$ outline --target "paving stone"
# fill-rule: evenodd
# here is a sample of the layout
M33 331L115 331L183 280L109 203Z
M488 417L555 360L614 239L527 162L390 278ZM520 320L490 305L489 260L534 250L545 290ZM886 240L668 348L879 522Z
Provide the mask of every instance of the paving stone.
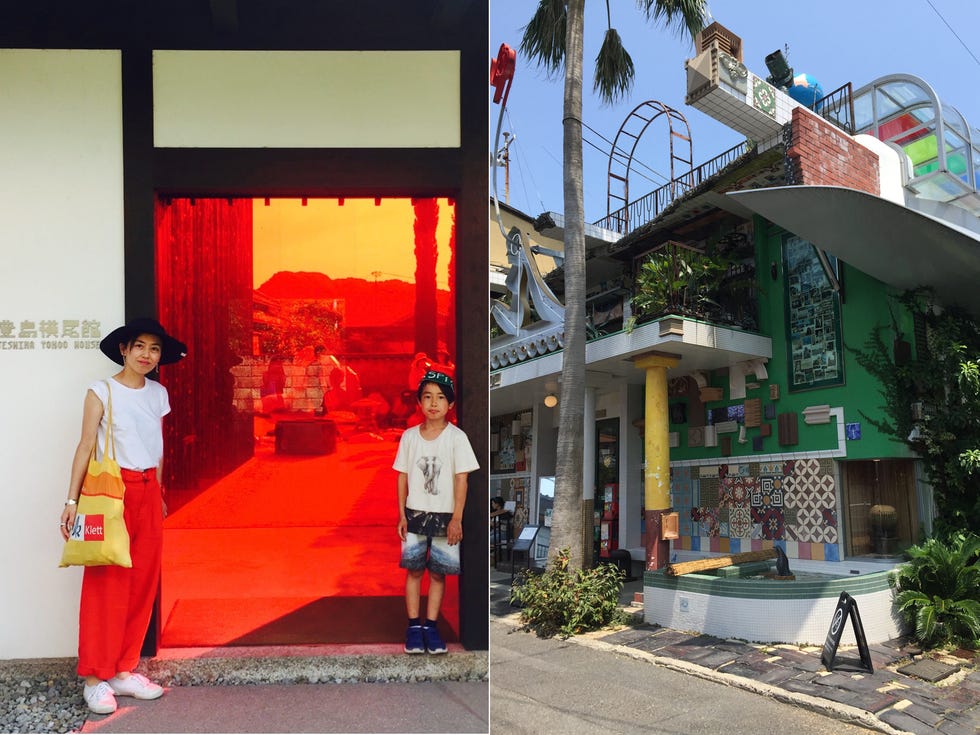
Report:
M815 672L825 669L818 656L810 656L799 652L784 650L780 650L777 654L789 665L807 671Z
M925 735L936 731L924 723L906 714L902 711L892 709L888 709L878 714L878 719L888 724L897 729L917 735Z
M929 658L923 658L903 667L899 668L898 671L909 676L913 676L929 682L936 682L950 675L958 670L958 666L946 664Z
M648 636L635 641L629 644L629 647L648 652L664 655L664 643L656 636Z
M632 627L601 637L600 640L613 644L629 646L638 641L653 637L654 633L652 630L643 628Z
M764 673L759 667L751 665L741 661L737 660L729 664L717 668L717 670L724 673L754 680L758 680L758 677Z
M863 698L861 694L851 691L834 687L825 687L818 691L818 696L832 701L853 706L859 708L863 708Z
M713 647L714 648L731 652L739 656L748 656L760 653L756 648L748 644L735 641L725 641Z
M736 659L730 652L710 649L697 649L684 657L684 660L712 669L716 669L732 662Z
M654 633L657 639L661 641L662 645L666 646L691 640L692 636L689 634L669 629L662 629Z
M980 669L969 674L959 682L959 686L967 688L973 691L980 691Z
M824 688L807 681L801 681L797 679L790 679L785 682L783 686L786 690L805 694L819 698L823 696Z
M980 703L980 691L974 691L960 686L942 687L939 693L938 701L945 705L945 710L965 710L974 707Z
M943 735L976 735L977 731L977 726L965 725L945 718L934 730Z
M838 673L832 673L823 676L815 677L814 679L814 683L828 687L849 687L853 680L849 676Z
M942 713L937 713L927 708L920 705L913 704L903 710L903 713L933 728L943 719Z
M899 697L889 693L875 692L871 692L863 694L860 702L857 706L869 712L876 714L890 707L900 700Z
M890 676L877 672L873 675L864 673L862 676L853 676L842 674L848 680L847 687L859 692L871 692L876 691L890 684L892 680Z
M785 682L796 679L803 681L809 681L809 678L799 679L799 675L797 671L793 669L785 667L776 667L759 675L757 680L775 686L782 686Z

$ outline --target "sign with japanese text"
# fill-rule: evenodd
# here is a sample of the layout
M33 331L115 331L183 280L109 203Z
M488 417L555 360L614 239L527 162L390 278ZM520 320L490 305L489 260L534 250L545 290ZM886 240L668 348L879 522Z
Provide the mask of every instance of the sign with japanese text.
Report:
M102 337L100 321L92 319L77 319L73 318L32 320L28 319L14 320L0 317L0 352L12 350L28 351L43 350L83 350L98 349Z

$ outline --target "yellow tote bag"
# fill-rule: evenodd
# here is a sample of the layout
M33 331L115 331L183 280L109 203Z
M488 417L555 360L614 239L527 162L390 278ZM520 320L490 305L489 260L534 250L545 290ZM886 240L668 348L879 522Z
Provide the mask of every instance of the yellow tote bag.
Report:
M78 502L74 524L65 545L60 566L95 566L114 565L131 568L132 564L129 547L129 537L124 518L124 497L125 487L115 455L112 433L111 387L109 391L106 439L102 460L97 462L94 447Z

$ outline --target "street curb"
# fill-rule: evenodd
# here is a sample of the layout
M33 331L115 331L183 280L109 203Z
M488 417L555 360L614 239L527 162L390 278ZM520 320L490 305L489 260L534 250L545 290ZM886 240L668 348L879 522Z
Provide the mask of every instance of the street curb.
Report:
M230 657L200 657L180 659L147 659L142 666L146 675L164 685L181 686L323 683L455 681L484 681L488 680L489 658L487 651L460 651L437 656L396 654Z
M333 653L305 654L286 648L283 654L273 655L243 648L221 649L217 656L212 649L207 655L189 655L141 659L137 670L164 686L193 686L376 682L487 681L489 673L489 656L487 651L452 650L444 655L411 655L400 653L337 654ZM40 674L69 678L76 675L77 658L48 658L44 659L13 659L0 662L0 681L16 681Z

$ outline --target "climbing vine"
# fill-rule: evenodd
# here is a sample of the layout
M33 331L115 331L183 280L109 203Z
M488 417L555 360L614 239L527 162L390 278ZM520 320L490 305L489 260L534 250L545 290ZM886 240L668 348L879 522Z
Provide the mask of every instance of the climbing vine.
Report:
M871 333L861 349L848 348L862 366L879 381L881 394L884 399L883 416L873 417L861 413L871 425L905 443L921 456L932 486L938 515L935 524L936 536L946 536L955 531L980 528L980 408L980 324L965 311L954 307L937 308L931 290L919 289L902 294L897 301L925 324L926 344L918 344L915 358L895 360L898 349L889 350L884 337L889 328L881 325ZM896 347L905 338L892 321Z

